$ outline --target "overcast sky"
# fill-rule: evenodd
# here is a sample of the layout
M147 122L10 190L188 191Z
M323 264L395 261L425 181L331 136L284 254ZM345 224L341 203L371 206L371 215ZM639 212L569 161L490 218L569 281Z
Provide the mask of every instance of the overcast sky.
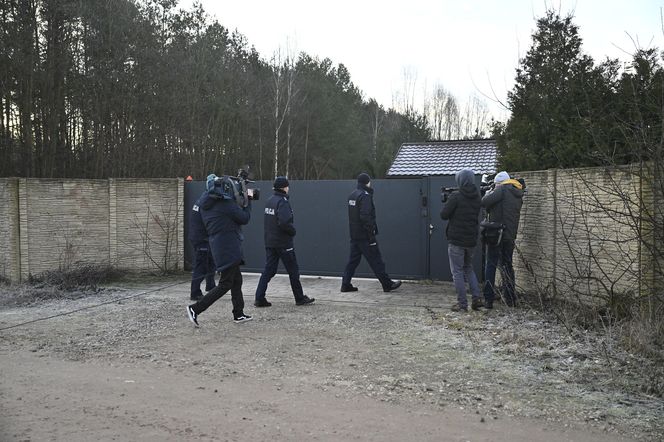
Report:
M512 87L516 66L529 47L531 34L535 28L535 18L543 15L548 5L564 13L573 11L584 43L584 51L599 61L607 56L628 61L637 41L643 47L655 46L664 49L660 11L664 4L664 0L563 0L553 1L533 0L336 0L330 1L298 0L202 0L204 9L231 30L238 29L266 60L279 48L285 48L342 63L350 70L352 82L362 90L366 98L372 97L388 108L392 105L395 92L404 90L404 70L417 77L416 93L419 100L426 90L439 83L464 102L472 94L494 96L503 101ZM498 106L488 103L498 118L505 118ZM180 0L180 6L188 8L192 0Z

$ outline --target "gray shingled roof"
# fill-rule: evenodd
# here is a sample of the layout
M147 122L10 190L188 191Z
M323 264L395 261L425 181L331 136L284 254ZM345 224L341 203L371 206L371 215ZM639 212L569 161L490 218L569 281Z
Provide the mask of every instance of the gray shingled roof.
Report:
M403 143L387 174L388 177L424 176L453 175L461 169L470 168L474 170L476 174L492 174L496 172L497 160L497 149L496 140L467 140L413 143Z

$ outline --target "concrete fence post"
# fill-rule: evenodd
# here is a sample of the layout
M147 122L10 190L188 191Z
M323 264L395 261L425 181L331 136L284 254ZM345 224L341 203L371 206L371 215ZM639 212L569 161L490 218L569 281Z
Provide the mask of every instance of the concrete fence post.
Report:
M176 221L177 231L177 242L176 253L180 253L180 258L181 268L185 270L185 254L184 231L184 179L180 177L176 181L177 189L177 217Z
M4 178L0 180L0 249L8 251L4 255L0 256L0 277L16 282L20 280L21 268L19 209L18 178Z
M25 178L20 178L18 181L18 204L20 248L20 272L19 281L28 279L30 272L29 230L28 205L28 192L29 180Z
M109 263L112 265L117 265L118 261L118 248L117 229L118 225L117 212L117 183L116 179L110 178L108 181L109 203Z

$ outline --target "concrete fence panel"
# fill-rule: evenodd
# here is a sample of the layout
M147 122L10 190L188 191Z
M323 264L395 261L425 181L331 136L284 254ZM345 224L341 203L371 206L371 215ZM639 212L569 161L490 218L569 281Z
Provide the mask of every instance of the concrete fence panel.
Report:
M111 197L109 221L111 228L111 262L115 265L132 269L169 271L182 268L183 230L182 224L183 202L182 193L183 181L179 179L110 179L109 184L109 193Z
M21 246L21 277L38 274L47 270L70 268L75 262L109 262L108 191L108 181L101 180L20 179L19 183Z
M525 291L552 294L559 292L565 297L582 302L617 302L626 297L633 297L652 292L654 281L661 279L661 266L657 267L655 255L644 252L644 245L658 242L657 226L661 229L662 223L656 221L656 192L652 191L652 175L638 166L625 166L613 168L587 168L517 173L525 179L528 185L519 230L515 268L518 286ZM654 216L643 216L651 212Z
M0 247L8 252L0 256L0 276L13 281L19 281L49 270L66 269L78 263L98 263L139 270L171 270L182 268L183 227L182 223L183 179L134 180L130 179L90 180L62 179L6 178L0 180Z

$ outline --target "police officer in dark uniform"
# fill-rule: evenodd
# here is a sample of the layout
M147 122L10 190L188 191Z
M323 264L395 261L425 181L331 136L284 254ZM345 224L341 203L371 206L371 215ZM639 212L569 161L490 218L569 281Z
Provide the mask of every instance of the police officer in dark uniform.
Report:
M200 212L200 207L208 199L208 194L205 190L192 207L192 211L190 216L188 236L194 251L194 261L193 263L190 299L196 301L202 299L203 295L200 286L203 280L207 281L205 291L207 292L215 288L215 268L213 258L210 250L207 231L206 230Z
M374 190L371 186L371 177L366 173L361 173L357 179L358 183L357 188L348 198L348 209L351 244L349 261L345 269L342 281L341 292L351 292L359 290L350 283L363 255L368 262L382 286L384 292L389 292L398 288L401 284L400 280L391 280L385 270L385 265L382 259L376 238L378 231L376 224L376 217L373 196Z
M291 288L297 305L304 305L313 303L316 298L310 298L303 293L298 266L294 249L293 241L296 231L293 225L293 212L289 203L289 183L286 177L280 176L275 179L273 186L275 194L266 201L264 220L264 233L266 253L266 263L257 287L255 295L255 307L268 307L272 305L266 298L266 292L269 281L274 277L277 272L279 260L282 261L289 275Z

